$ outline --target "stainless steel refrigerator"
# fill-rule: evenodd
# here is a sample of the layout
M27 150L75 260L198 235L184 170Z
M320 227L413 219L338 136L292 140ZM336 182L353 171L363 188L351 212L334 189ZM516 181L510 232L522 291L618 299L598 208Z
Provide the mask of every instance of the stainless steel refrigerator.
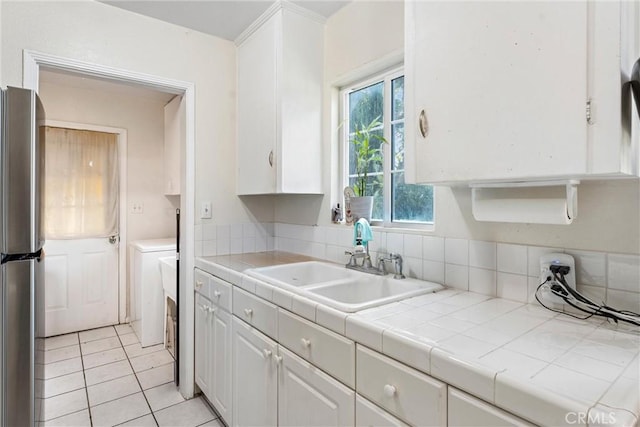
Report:
M10 87L2 91L0 107L0 178L0 250L1 254L0 295L0 410L2 426L28 426L36 424L41 418L44 374L44 314L43 271L41 199L43 192L44 152L44 139L41 130L44 125L44 112L36 93L29 90Z

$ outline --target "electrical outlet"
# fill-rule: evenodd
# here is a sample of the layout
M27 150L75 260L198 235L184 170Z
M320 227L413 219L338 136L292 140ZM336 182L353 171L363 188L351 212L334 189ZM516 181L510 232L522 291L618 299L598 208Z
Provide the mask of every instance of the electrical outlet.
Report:
M574 289L576 288L575 269L575 263L574 259L571 255L559 253L544 254L540 258L540 276L539 283L550 282L554 281L551 269L551 265L564 266L569 267L569 273L563 276L566 282L567 282L568 286ZM560 308L564 303L563 299L551 293L548 287L545 284L540 290L538 295L543 302L553 308Z
M131 213L134 214L143 214L144 210L144 206L142 202L133 202L131 206Z
M201 209L200 218L203 219L211 219L212 217L212 207L211 202L203 202L201 205Z

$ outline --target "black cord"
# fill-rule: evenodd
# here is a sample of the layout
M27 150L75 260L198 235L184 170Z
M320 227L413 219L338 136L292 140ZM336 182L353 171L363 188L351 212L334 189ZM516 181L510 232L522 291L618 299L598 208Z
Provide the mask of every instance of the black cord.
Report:
M568 305L589 315L585 317L581 317L572 313L567 312L563 310L559 310L549 307L542 302L538 296L540 288L550 281L550 277L538 286L534 295L539 304L550 311L566 315L577 319L584 320L588 319L594 316L598 316L603 317L617 324L621 321L635 325L640 327L640 314L627 310L619 311L603 304L599 305L594 303L570 287L564 278L562 273L558 278L555 272L553 273L555 281L564 292L564 294L554 289L550 289L551 293L562 299ZM574 298L579 302L588 306L592 311L586 309L577 305L569 299L569 295ZM625 314L623 315L638 317L638 320L624 318L616 316L616 314ZM606 310L610 312L601 311Z

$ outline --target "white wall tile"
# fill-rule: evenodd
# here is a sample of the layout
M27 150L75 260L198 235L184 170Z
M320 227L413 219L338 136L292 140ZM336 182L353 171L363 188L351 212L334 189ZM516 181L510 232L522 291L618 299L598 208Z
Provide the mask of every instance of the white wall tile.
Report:
M242 239L242 252L245 253L251 253L256 252L256 238L254 237L246 237Z
M324 243L312 242L311 245L311 256L316 258L325 259L326 257L326 246Z
M326 243L326 227L312 226L311 229L312 237L312 241L316 243L322 243L322 244Z
M243 252L243 239L241 238L231 238L230 241L230 248L229 253L232 254L239 254Z
M256 224L252 223L244 223L246 224L242 224L243 232L243 237L246 238L251 237L255 237L257 233L257 228Z
M233 239L241 239L243 236L243 224L232 224L229 226L230 232L230 238Z
M275 239L273 236L267 235L267 237L266 241L267 245L266 250L269 251L275 250Z
M441 262L425 260L423 262L423 279L429 281L437 283L444 284L445 282L445 263Z
M494 242L479 241L471 240L469 243L469 266L472 267L495 270L496 268L496 243Z
M465 239L461 239L445 238L445 262L448 264L454 264L458 265L467 266L469 262L469 241Z
M608 286L610 289L623 290L631 292L640 292L640 257L636 255L628 255L608 254Z
M216 255L228 255L230 251L230 240L231 239L227 238L222 239L218 238L216 242L216 246L217 250Z
M445 260L444 255L444 238L440 237L428 236L423 236L423 257L425 260L441 262L442 264Z
M217 251L217 241L215 240L209 240L201 242L201 248L203 257L204 256L215 256L218 254Z
M339 230L337 226L327 226L329 227L324 227L325 229L325 240L327 244L336 245L338 244L338 240Z
M574 257L576 272L576 283L587 285L604 287L606 284L606 253L568 250L565 252Z
M423 263L422 259L418 258L407 257L403 257L403 273L406 277L410 277L415 278L422 280L423 278ZM386 270L391 272L393 269L392 265Z
M612 289L607 289L607 305L612 307L618 310L629 310L638 313L640 312L640 293L636 292L629 292Z
M206 256L203 252L203 242L201 241L195 241L194 244L194 252L196 257Z
M338 228L338 234L336 244L340 246L346 246L353 247L353 241L354 231L353 226L346 226Z
M490 270L472 267L469 267L469 291L486 295L493 296L497 296L496 283L496 274L495 270Z
M497 297L503 298L524 303L527 302L528 286L528 280L527 276L498 272L497 275Z
M601 286L596 286L582 285L578 284L576 290L597 304L600 304L606 301L606 288L600 287Z
M422 236L414 234L404 234L404 252L400 254L404 257L409 257L423 259L423 251Z
M230 229L229 225L218 225L216 229L216 239L220 240L229 239L230 237Z
M399 233L387 233L386 241L386 248L388 253L398 253L402 255L404 254L404 241L403 234Z
M497 270L501 272L526 275L528 270L527 265L528 261L527 250L527 246L509 244L497 243Z
M267 250L267 243L266 245L267 240L267 236L265 235L260 235L260 234L256 236L255 241L255 251L258 252L262 252Z
M380 254L387 254L387 233L383 232L376 231L373 236L373 240L370 243L370 251L376 252Z
M445 284L448 286L463 290L469 290L469 267L465 266L458 265L452 264L445 264Z
M217 237L217 228L216 224L210 223L202 225L202 240L215 240Z

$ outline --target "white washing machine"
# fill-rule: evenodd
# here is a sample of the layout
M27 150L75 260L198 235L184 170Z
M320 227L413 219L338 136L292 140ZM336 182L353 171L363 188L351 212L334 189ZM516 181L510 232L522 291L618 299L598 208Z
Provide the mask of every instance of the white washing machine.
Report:
M164 343L164 293L161 276L159 258L176 255L176 242L174 237L167 239L142 240L130 242L130 259L129 320L140 342L143 347Z

